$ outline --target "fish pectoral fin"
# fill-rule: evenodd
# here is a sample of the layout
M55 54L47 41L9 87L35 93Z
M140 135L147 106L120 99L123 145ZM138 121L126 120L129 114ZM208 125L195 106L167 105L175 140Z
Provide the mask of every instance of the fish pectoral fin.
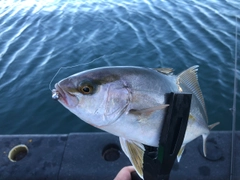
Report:
M209 130L213 129L214 127L220 124L220 122L215 122L217 123L214 123L208 126Z
M177 162L179 163L183 153L185 149L185 145L182 145L177 155Z
M132 115L143 116L145 117L151 115L151 113L155 112L155 111L164 109L170 105L168 104L160 104L162 105L151 107L152 108L147 108L139 110L133 109L129 110L129 113L134 114Z
M155 68L155 70L161 73L168 75L172 74L174 70L172 69L174 68Z
M143 145L134 141L128 140L122 137L119 137L120 143L122 148L124 152L127 156L131 162L139 176L142 178L143 178L143 158L145 149Z

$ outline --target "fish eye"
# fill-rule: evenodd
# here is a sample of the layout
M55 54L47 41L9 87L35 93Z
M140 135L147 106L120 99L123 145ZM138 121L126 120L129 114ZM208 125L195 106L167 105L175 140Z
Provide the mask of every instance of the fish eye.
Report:
M79 87L79 91L83 94L86 95L94 93L93 92L93 86L88 84L84 84L86 85L82 85Z

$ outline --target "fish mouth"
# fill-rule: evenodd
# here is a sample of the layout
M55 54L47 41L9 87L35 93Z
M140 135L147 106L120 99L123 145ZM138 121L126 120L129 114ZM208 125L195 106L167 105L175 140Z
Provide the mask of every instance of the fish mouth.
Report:
M58 83L56 84L55 85L55 89L52 90L52 98L57 100L64 105L67 106L69 105L67 99L66 93L64 91L59 85Z
M79 101L76 95L73 94L69 92L63 88L61 87L59 83L56 83L55 85L55 89L52 90L52 94L53 92L52 98L57 100L64 106L69 109L69 108L73 108L77 106L79 102Z

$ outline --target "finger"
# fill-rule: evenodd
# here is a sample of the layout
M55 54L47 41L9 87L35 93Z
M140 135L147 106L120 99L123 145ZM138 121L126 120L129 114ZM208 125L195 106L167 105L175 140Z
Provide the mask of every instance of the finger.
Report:
M123 168L122 168L114 179L115 180L131 180L131 173L135 171L134 167L132 166L127 166Z

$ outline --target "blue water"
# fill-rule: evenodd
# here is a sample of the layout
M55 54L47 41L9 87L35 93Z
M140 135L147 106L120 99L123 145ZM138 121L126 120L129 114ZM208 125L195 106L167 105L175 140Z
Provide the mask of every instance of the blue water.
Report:
M195 0L174 1L146 0L133 0L77 1L73 0L63 1L54 0L44 1L20 1L2 0L0 4L0 128L0 134L55 133L61 133L99 131L77 118L56 101L52 100L51 93L48 87L51 80L60 67L72 66L82 64L74 68L62 69L55 79L53 83L74 73L87 69L101 66L120 65L133 65L147 67L173 67L177 73L193 65L199 64L199 81L205 98L210 124L220 120L220 125L214 129L219 130L232 130L232 114L231 109L233 105L234 66L235 44L235 29L237 25L240 30L240 20L236 24L235 17L240 15L240 2L232 0L199 1ZM237 95L237 109L240 104L238 90ZM238 63L237 79L240 79L239 65ZM240 114L237 112L236 119L240 120ZM237 128L240 129L240 122L236 122ZM238 40L238 60L240 52Z

